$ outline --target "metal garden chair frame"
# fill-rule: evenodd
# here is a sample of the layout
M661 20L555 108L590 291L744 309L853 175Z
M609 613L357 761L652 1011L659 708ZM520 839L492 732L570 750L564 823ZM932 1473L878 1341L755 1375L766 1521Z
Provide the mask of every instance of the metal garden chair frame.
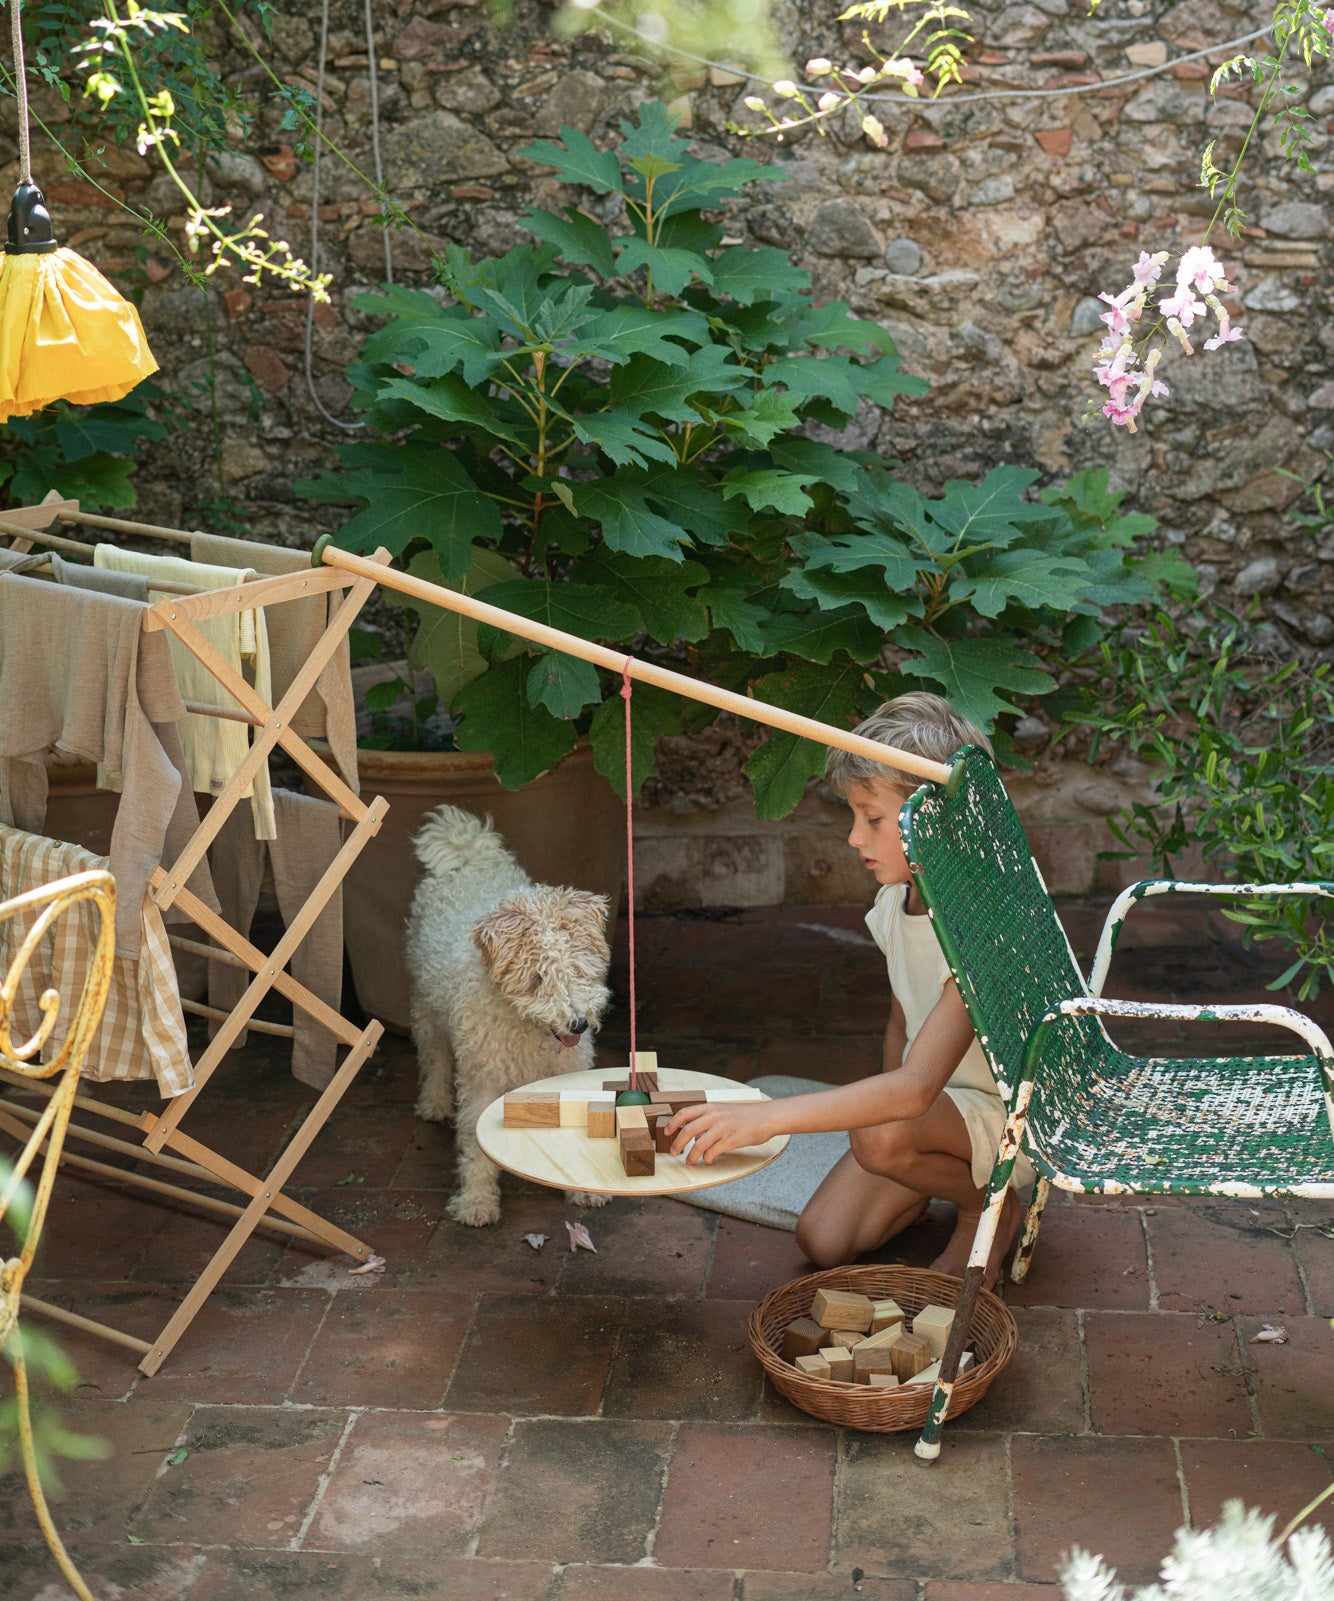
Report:
M1031 1260L1044 1203L1052 1186L1088 1193L1334 1197L1334 1048L1313 1021L1281 1005L1175 1005L1108 1000L1100 994L1119 932L1132 905L1145 897L1176 891L1245 898L1278 893L1334 897L1334 882L1275 885L1202 885L1158 879L1133 884L1115 900L1102 933L1090 983L1085 983L1007 794L989 756L971 747L953 757L948 784L923 786L906 802L900 817L906 855L982 1047L1010 1108L930 1412L915 1452L924 1461L935 1460L968 1325L1001 1216L1004 1194L1021 1148L1029 1156L1038 1175L1012 1277L1022 1281ZM1307 1046L1302 1054L1187 1058L1136 1057L1117 1048L1102 1024L1105 1017L1261 1022L1289 1029Z

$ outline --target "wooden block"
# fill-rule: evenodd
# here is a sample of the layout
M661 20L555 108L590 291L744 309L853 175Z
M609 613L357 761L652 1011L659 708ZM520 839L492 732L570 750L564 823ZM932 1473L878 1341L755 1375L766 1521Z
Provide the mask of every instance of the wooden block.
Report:
M658 1061L656 1052L648 1051L636 1051L633 1056L632 1064L637 1077L641 1080L650 1076L656 1080Z
M827 1332L807 1316L795 1320L785 1327L781 1351L782 1359L792 1364L799 1355L816 1354L827 1342Z
M598 1095L590 1094L587 1104L587 1133L589 1138L613 1138L616 1134L616 1110L612 1094Z
M763 1092L744 1085L738 1085L726 1090L705 1090L704 1099L710 1104L723 1104L763 1100Z
M825 1358L817 1353L798 1356L794 1364L802 1373L815 1378L826 1379L830 1378L830 1367Z
M904 1381L906 1385L929 1384L934 1385L939 1377L940 1369L940 1360L932 1362L918 1373Z
M873 1311L872 1334L877 1333L886 1328L896 1325L905 1326L905 1313L895 1300L891 1299L872 1300Z
M627 1176L653 1176L655 1169L655 1154L652 1140L646 1129L628 1128L620 1132L620 1152L623 1168Z
M889 1348L878 1348L867 1351L858 1348L851 1351L854 1367L854 1383L869 1383L871 1374L878 1373L895 1372L893 1354Z
M858 1347L870 1349L891 1347L904 1332L902 1324L892 1324L876 1333L858 1338Z
M943 1356L955 1315L955 1310L931 1303L919 1311L913 1319L912 1332L929 1340L934 1357L939 1358Z
M560 1096L560 1127L587 1127L588 1093L579 1091L561 1091Z
M827 1331L826 1344L850 1350L862 1343L864 1337L860 1332L843 1330Z
M674 1111L690 1106L705 1104L707 1097L704 1091L659 1091L652 1093L651 1099L653 1103L667 1106Z
M892 1359L892 1368L902 1382L906 1382L931 1364L934 1359L930 1343L925 1337L906 1332L890 1347L885 1348Z
M669 1108L655 1114L651 1108L648 1120L655 1146L655 1151L659 1154L670 1154L672 1139L666 1132L673 1116Z
M635 1088L650 1094L658 1088L656 1074L638 1073ZM628 1075L625 1077L609 1080L603 1082L602 1089L617 1094L628 1091L631 1087Z
M647 1112L644 1106L619 1106L615 1108L617 1128L619 1133L624 1133L628 1130L638 1130L648 1134Z
M871 1387L880 1388L892 1388L899 1387L900 1381L893 1373L870 1373L868 1381Z
M507 1127L530 1128L554 1128L560 1126L561 1112L560 1092L512 1092L505 1096L503 1106L503 1125Z
M870 1332L872 1317L872 1303L867 1296L853 1292L820 1289L815 1294L810 1315L826 1328Z
M841 1347L824 1347L817 1353L827 1361L830 1370L829 1377L836 1381L850 1383L854 1382L854 1363L851 1351Z

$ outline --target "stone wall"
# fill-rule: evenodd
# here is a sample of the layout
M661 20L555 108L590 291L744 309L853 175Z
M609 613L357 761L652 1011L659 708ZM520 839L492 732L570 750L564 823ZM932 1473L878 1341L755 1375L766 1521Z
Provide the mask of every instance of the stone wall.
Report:
M1303 477L1319 472L1334 441L1334 322L1325 274L1334 96L1324 62L1303 95L1314 120L1310 175L1282 161L1270 135L1246 175L1242 198L1251 225L1219 249L1240 285L1247 341L1210 356L1168 358L1163 374L1172 390L1135 437L1102 423L1082 428L1101 289L1120 289L1139 250L1180 249L1198 240L1211 205L1194 185L1204 141L1232 136L1249 118L1247 90L1230 90L1211 105L1205 83L1216 57L1093 95L1087 85L1239 38L1265 21L1268 7L1250 0L1107 0L1091 18L1081 0L975 1L968 94L1020 85L1084 91L1032 100L992 99L882 111L892 149L874 152L852 127L744 148L786 172L786 182L760 182L728 224L729 237L782 246L812 272L819 298L841 298L892 328L907 367L932 381L931 393L886 413L867 405L845 438L902 462L904 475L926 491L1008 459L1056 476L1103 463L1230 604L1258 596L1277 649L1327 655L1334 644L1334 537L1310 534L1289 515ZM318 222L322 266L335 274L333 305L316 308L309 341L301 302L224 274L206 294L189 286L94 187L58 178L60 162L37 143L37 162L63 238L142 291L144 320L182 414L169 439L150 451L137 479L144 514L180 526L209 519L220 487L257 535L304 546L341 514L292 500L289 481L328 465L342 431L319 412L346 419L343 369L367 324L347 296L384 276L384 241L365 185L336 160L325 158L317 197L310 165L294 158L275 111L264 111L248 137L206 175L213 202L255 209L303 255ZM724 128L753 88L726 71L684 65L666 74L621 35L555 40L550 9L520 0L511 26L497 29L477 0L379 0L380 144L386 182L422 231L393 237L395 278L426 282L431 252L450 240L497 252L520 240L525 206L561 203L559 187L517 151L569 122L599 139L641 98L667 97L706 152L722 157L742 147ZM365 171L372 170L371 89L360 5L336 0L324 101L327 131ZM266 57L286 81L315 90L317 8L280 0ZM105 186L182 224L169 182L130 150L106 152ZM796 57L857 51L850 24L840 40L833 7L802 0L780 19ZM1055 766L1038 774L1054 822L1084 828L1103 806L1076 799L1081 785L1134 782ZM780 877L790 899L843 883L820 845L803 846ZM677 811L660 795L663 839L702 835L704 805ZM255 64L222 34L217 45L244 87L262 88ZM777 884L771 862L728 871L768 896Z

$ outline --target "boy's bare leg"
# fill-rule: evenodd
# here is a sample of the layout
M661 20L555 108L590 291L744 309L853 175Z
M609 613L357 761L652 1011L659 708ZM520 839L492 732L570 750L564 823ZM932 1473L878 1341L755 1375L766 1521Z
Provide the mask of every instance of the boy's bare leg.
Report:
M936 1196L954 1203L959 1216L947 1247L931 1266L937 1271L962 1278L985 1202L985 1191L973 1184L971 1143L963 1117L947 1095L941 1094L923 1117L852 1131L852 1149L856 1161L873 1173L880 1174L921 1195ZM983 1281L985 1287L992 1288L1019 1226L1020 1212L1016 1195L1009 1189Z
M796 1230L796 1242L814 1264L824 1269L851 1262L861 1253L877 1248L925 1215L931 1199L891 1179L865 1170L849 1151L835 1164L804 1208Z

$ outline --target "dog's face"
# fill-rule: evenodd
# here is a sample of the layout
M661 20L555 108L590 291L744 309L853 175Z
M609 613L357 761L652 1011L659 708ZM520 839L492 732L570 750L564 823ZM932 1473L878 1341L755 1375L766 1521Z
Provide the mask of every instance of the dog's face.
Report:
M608 909L607 897L572 889L537 884L502 901L475 926L473 936L494 987L529 1023L545 1028L566 1047L576 1046L582 1036L598 1027L610 995L605 984L610 955L605 932Z

